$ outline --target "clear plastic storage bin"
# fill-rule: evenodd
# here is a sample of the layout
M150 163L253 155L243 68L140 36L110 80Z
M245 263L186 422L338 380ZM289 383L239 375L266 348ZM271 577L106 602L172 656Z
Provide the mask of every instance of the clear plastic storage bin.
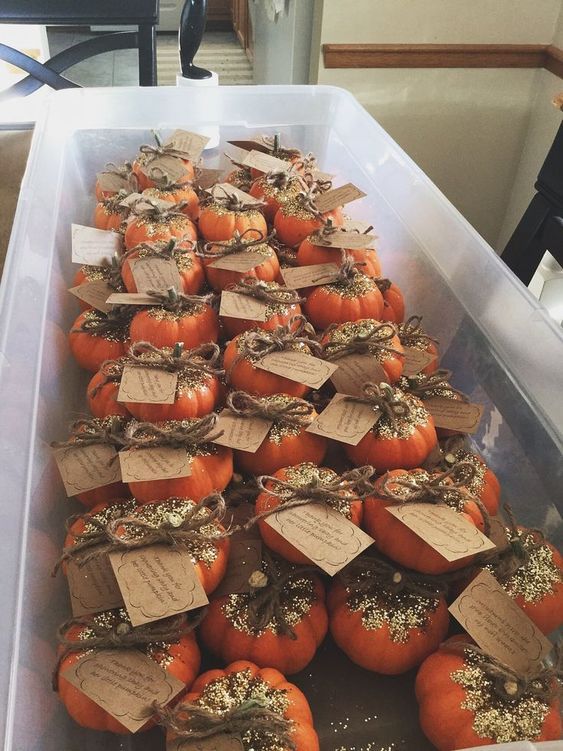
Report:
M563 333L476 232L350 94L332 87L278 87L201 89L136 89L74 90L54 94L36 131L22 188L2 284L0 322L0 459L2 490L0 509L0 568L2 603L0 610L0 652L3 656L0 699L6 751L103 751L165 749L160 730L125 738L83 730L72 722L50 689L55 629L70 613L65 577L51 578L50 572L64 538L64 519L78 508L67 500L47 444L64 436L69 418L85 413L84 395L87 376L70 359L65 335L77 311L76 299L67 293L75 268L71 265L70 223L92 223L94 175L105 163L131 157L141 143L151 141L151 128L166 134L177 127L199 131L217 128L223 146L228 139L281 131L283 141L317 154L322 169L354 182L369 195L347 207L350 216L373 223L379 236L383 270L405 290L409 314L422 313L425 327L440 340L444 366L454 370L454 384L486 407L476 444L502 481L503 495L523 523L543 528L552 540L561 534L563 405ZM418 727L412 676L378 677L355 666L327 640L308 669L294 678L310 700L324 751L394 748L421 751L431 748ZM204 153L208 166L224 164L221 147Z

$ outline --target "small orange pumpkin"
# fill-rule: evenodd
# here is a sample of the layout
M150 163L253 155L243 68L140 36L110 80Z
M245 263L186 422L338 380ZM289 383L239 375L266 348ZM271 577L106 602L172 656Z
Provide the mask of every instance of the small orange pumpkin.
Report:
M121 165L116 165L112 163L108 163L103 171L97 175L95 190L95 197L98 202L116 195L121 189L130 192L137 189L137 184L136 178L132 172L132 164L129 162L125 162ZM112 189L102 188L100 181L100 175L110 175L114 180L116 185Z
M348 475L340 476L331 469L308 462L282 468L270 476L263 476L257 480L262 491L255 502L255 512L257 516L283 507L284 503L297 499L312 499L314 495L322 495L326 504L340 512L356 526L360 526L363 518L363 503L353 491L354 483L348 480ZM311 560L269 525L265 517L258 519L257 523L263 540L270 549L292 563L305 564L312 564Z
M145 342L138 342L131 347L126 358L121 359L120 364L142 367L153 367L177 374L177 382L174 402L169 404L124 401L124 405L132 416L141 421L158 422L202 417L213 411L223 397L223 388L219 377L223 371L217 368L220 352L218 344L209 343L185 352L181 344L176 344L174 348L157 348ZM115 363L108 362L102 366L102 372L108 372L108 367L115 367Z
M488 534L488 515L484 506L478 498L470 495L465 485L466 467L458 464L455 470L444 473L429 473L422 469L389 471L376 483L373 496L368 497L364 503L364 525L367 532L374 538L377 549L400 565L425 574L439 574L460 569L470 564L474 559L472 555L450 562L402 522L386 510L388 506L411 502L442 502L452 508L471 524ZM461 478L453 483L452 477Z
M301 311L300 304L303 300L296 290L292 290L282 286L276 282L268 282L259 280L252 276L245 276L236 283L228 287L228 291L247 296L265 304L265 321L253 320L222 315L221 320L226 338L233 338L246 331L256 328L271 332L280 326L291 326L295 331L299 326Z
M177 266L181 283L180 290L183 294L192 295L200 293L205 283L205 275L202 262L194 252L195 244L191 241L176 241L172 240L168 242L144 243L129 250L123 257L121 271L124 285L129 293L134 293L138 292L131 266L131 261L141 258L160 257L172 259Z
M563 625L563 558L557 549L547 541L539 531L516 526L515 521L511 518L509 527L505 528L506 546L486 567L497 579L507 593L544 634L549 634Z
M345 444L345 453L355 466L370 464L380 473L397 468L410 469L418 466L424 462L438 442L433 420L420 399L397 388L384 383L377 385L368 383L363 386L364 397L348 397L372 405L380 414L375 424L355 446Z
M201 208L199 222L199 230L204 239L208 242L222 241L229 240L235 236L235 232L250 239L264 238L268 234L266 221L261 211L262 206L261 202L249 202L237 195L225 192L221 193L217 187L213 194L201 202Z
M405 305L403 293L399 287L388 279L384 278L378 278L376 282L384 300L384 306L381 319L385 321L389 321L397 324L404 321L405 313Z
M236 337L227 344L224 355L224 365L228 381L234 388L260 395L270 395L282 393L292 396L303 397L310 391L310 387L286 377L277 375L256 367L255 363L268 353L278 351L302 351L308 354L316 354L320 351L318 343L305 334L311 334L311 328L307 323L305 317L300 317L298 328L294 328L294 320L285 326L278 327L272 332L256 330L247 331Z
M225 176L224 181L247 193L248 193L252 185L253 181L250 168L236 163L237 162L232 162L235 168Z
M176 205L165 202L158 202L153 199L143 198L131 207L131 212L127 221L124 237L125 248L129 250L141 244L161 241L168 242L173 239L178 239L184 241L197 241L197 231L195 225L189 217L183 213L181 204Z
M116 360L106 360L91 379L87 387L88 408L94 417L102 419L113 416L130 417L130 412L122 402L117 401L120 384L120 379L123 367L127 362L128 357L124 356Z
M192 349L207 342L217 342L219 335L219 322L217 314L210 304L211 296L183 295L172 289L166 294L155 296L155 303L158 299L159 305L146 308L136 313L130 323L130 337L133 342L143 341L148 342L157 347L174 347L177 342L181 342L187 349Z
M415 688L419 709L419 721L424 734L439 751L443 751L528 740L536 743L559 739L562 734L557 681L553 673L547 670L541 672L536 676L519 676L471 644L463 636L450 638L442 647L423 662L417 674Z
M183 204L180 210L195 222L199 217L199 199L197 194L193 187L192 183L172 180L165 175L160 179L155 179L154 174L152 180L156 183L155 187L148 188L143 191L142 196L155 200L166 201L174 205Z
M244 236L235 231L234 236L229 240L213 243L206 243L201 252L204 260L205 274L209 285L216 291L221 291L234 284L246 277L253 277L264 282L272 282L278 277L280 269L275 249L269 244L270 237L258 236L255 230L247 230ZM262 259L252 268L241 271L217 268L213 265L221 260L247 255L251 256L255 254Z
M324 244L337 228L332 226L332 222L328 221L321 228L301 242L297 254L297 262L299 266L304 266L328 263L340 264L343 251L358 264L357 268L362 274L378 279L381 275L381 265L376 250L370 247L362 248L345 248L331 247Z
M378 361L389 381L394 384L402 375L404 358L402 346L398 338L395 326L390 323L382 323L374 319L361 319L353 322L342 323L328 328L321 341L324 358L336 364L344 357L355 354L362 355L370 355Z
M308 296L304 306L305 313L310 321L317 330L324 330L332 324L337 324L364 319L372 319L381 320L383 313L383 298L375 280L361 273L357 270L355 262L344 254L338 277L334 282L314 287Z
M96 372L105 360L118 358L125 354L126 345L129 335L129 328L131 317L131 311L124 306L112 308L108 315L93 309L81 313L75 320L69 334L69 346L72 354L79 366L92 372Z
M250 592L223 595L211 601L207 614L200 627L200 634L206 647L226 663L238 659L246 659L251 655L256 664L263 667L270 666L290 674L298 672L309 664L326 634L328 625L324 589L319 577L274 559L264 551L262 567L250 575Z
M302 692L294 685L287 682L283 674L273 668L260 668L253 663L241 660L232 663L222 670L214 669L200 675L193 684L189 693L185 694L172 711L172 724L177 728L184 724L186 730L178 736L178 731L167 730L167 743L172 743L177 737L189 739L190 705L199 705L221 717L227 711L258 703L259 707L269 709L288 721L287 736L281 737L269 733L265 736L249 715L248 728L244 733L246 748L274 749L281 751L319 751L319 744L308 702Z
M353 662L368 670L389 675L401 674L420 664L427 656L436 650L447 633L449 621L447 605L443 592L429 579L406 571L373 556L361 556L353 561L340 576L335 579L328 593L328 605L330 616L330 631L336 643Z
M314 406L304 400L284 394L256 397L241 391L235 391L228 395L227 402L228 409L240 417L255 418L274 421L258 449L254 452L234 449L235 464L243 472L250 474L270 475L284 467L302 462L309 462L319 465L323 460L328 447L328 441L325 437L307 432L306 428L317 415Z
M172 479L146 480L127 483L130 491L139 503L146 503L172 497L190 498L198 502L215 491L223 491L233 476L233 454L230 448L211 443L209 437L216 421L216 414L211 414L203 418L157 423L149 428L142 424L132 423L128 433L137 444L128 451L136 451L146 447L168 445L185 447L186 456L189 461L190 475Z
M341 226L345 221L340 207L323 213L317 209L314 202L320 191L313 184L311 188L301 191L294 197L284 202L277 211L274 218L274 227L279 239L283 244L296 248L310 235L322 228L324 224L330 220L333 226Z
M195 177L195 171L192 162L187 158L182 157L172 146L159 144L155 147L148 145L142 146L138 155L132 165L132 171L136 178L138 183L139 190L144 190L148 188L157 187L158 182L162 179L163 172L160 168L154 169L151 165L154 160L163 156L170 158L177 159L184 167L184 174L175 179L177 183L191 183Z
M129 213L129 208L121 205L121 201L127 196L120 191L120 192L113 196L102 200L97 203L94 212L94 225L97 229L106 230L112 230L119 232Z
M125 734L131 734L128 729L84 693L70 683L64 676L89 650L96 649L88 645L92 642L97 644L105 638L108 648L116 648L122 635L126 634L130 645L132 636L135 632L125 610L120 608L93 615L81 620L77 619L64 625L61 630L61 637L65 643L79 643L80 649L68 646L60 648L57 670L57 688L59 695L69 714L80 725L94 730ZM200 653L194 635L186 626L187 617L183 614L141 627L144 634L134 646L186 686L191 686L200 668ZM147 730L156 723L150 718L140 730ZM162 638L168 632L170 641ZM124 650L131 647L122 646Z
M264 214L268 223L273 224L275 215L282 204L296 196L303 188L304 184L300 177L294 172L281 170L277 170L262 175L253 182L249 192L250 195L261 200L265 203L264 209Z

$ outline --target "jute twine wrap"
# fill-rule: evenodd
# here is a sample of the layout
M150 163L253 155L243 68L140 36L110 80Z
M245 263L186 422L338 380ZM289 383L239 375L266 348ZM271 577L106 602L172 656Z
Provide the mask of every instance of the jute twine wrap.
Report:
M286 749L294 751L296 747L290 736L292 724L290 720L268 708L256 699L250 699L231 709L220 713L209 710L197 704L182 701L173 707L162 707L155 703L154 707L157 723L181 738L194 741L219 735L242 735L249 731L274 735L277 741Z
M328 217L324 222L322 227L314 232L312 236L311 235L313 241L317 240L323 243L323 241L329 239L331 235L332 235L339 231L342 231L343 227L336 227L331 217ZM360 229L353 229L348 231L358 234L369 234L374 227L371 225L360 233ZM334 247L333 245L328 247Z
M288 164L288 168L285 170L273 170L265 174L262 179L265 184L279 191L283 191L294 183L302 183L301 179L297 173L293 164Z
M229 378L233 370L242 359L258 360L273 352L292 351L297 351L295 345L302 344L309 350L309 354L320 356L321 352L321 346L317 339L313 328L303 315L293 316L287 325L278 326L272 331L257 329L246 332L243 337L237 341L237 354L227 372L227 378Z
M507 547L491 557L487 563L492 566L495 578L501 583L507 582L518 570L528 564L532 552L545 545L546 541L542 531L538 529L529 529L519 530L510 505L505 503L503 508L508 518L507 529Z
M56 448L79 447L102 444L113 446L118 449L127 445L124 432L125 427L128 422L126 418L116 416L109 420L104 420L97 418L76 420L71 425L69 431L69 437L66 441L52 442L51 447Z
M265 282L254 277L249 276L241 279L227 288L230 291L248 296L267 304L276 305L282 305L288 307L304 302L305 298L299 296L299 291L279 286L275 287L271 287Z
M178 292L175 287L171 287L164 291L150 289L144 293L154 299L154 306L161 306L165 309L178 314L195 306L200 305L213 305L216 299L215 295L211 293L200 295L191 295Z
M241 197L233 193L229 193L226 189L221 186L215 186L205 192L208 193L200 201L200 206L208 206L213 205L235 213L241 213L253 211L259 211L266 203L257 199L247 202Z
M305 484L300 485L269 475L257 476L256 482L260 492L264 492L279 499L280 505L269 509L254 516L244 525L244 529L249 529L259 521L271 515L288 509L301 507L309 504L324 505L331 507L344 499L351 502L360 500L372 494L373 490L372 478L375 471L371 465L352 469L326 482L317 477Z
M555 679L560 680L562 675L561 664L561 652L560 645L556 645L554 652L554 667L542 666L536 673L528 675L520 674L474 644L459 641L441 644L440 650L459 654L464 657L475 658L477 665L491 681L493 691L500 700L507 703L513 702L525 696L535 698L547 704L555 698L559 692L559 688Z
M157 140L157 145L143 144L139 150L146 158L147 164L162 156L170 156L182 160L188 160L190 155L186 152L179 149L175 148L173 144L162 144L155 132L155 140Z
M448 470L433 477L429 480L417 479L413 472L408 472L408 477L390 475L385 478L381 487L381 496L400 504L413 503L448 504L448 498L454 497L467 501L472 501L479 509L483 518L484 526L484 533L487 537L490 532L490 516L483 502L476 496L469 491L466 485L474 477L476 469L470 462L459 462ZM403 493L393 490L393 486L401 488L409 492Z
M81 568L93 559L102 557L111 552L131 550L161 544L175 548L203 541L212 543L229 536L231 532L219 532L211 534L201 529L209 525L219 524L225 515L226 508L223 496L219 493L212 493L193 507L184 515L171 511L160 525L156 526L134 515L122 516L118 505L109 520L105 524L89 514L73 516L67 522L67 532L73 535L74 543L64 548L53 574L56 574L61 565L72 560ZM95 529L89 532L83 532L76 535L72 534L72 527L79 519ZM176 498L172 498L167 501L183 500Z
M217 259L238 253L244 252L256 246L267 245L275 235L275 230L266 236L259 230L253 228L249 228L241 234L236 229L231 240L223 241L216 241L204 243L198 250L197 253L200 257L210 259Z
M408 392L423 400L430 398L436 394L432 393L438 389L445 390L456 396L461 400L466 403L470 401L469 397L463 392L452 386L449 381L452 375L451 370L439 369L428 375L420 373L415 376L405 376L408 386Z
M430 576L404 569L375 555L371 554L359 556L346 566L338 575L344 585L350 594L362 594L367 596L378 593L382 589L397 594L401 592L406 592L429 598L438 599L447 591L448 581L447 576Z
M178 615L140 626L134 628L127 620L110 625L97 623L92 616L69 619L57 628L57 639L62 648L52 674L52 689L58 692L59 672L63 661L71 654L92 650L125 649L142 648L154 644L162 645L163 652L172 644L178 643L182 637L195 629L202 621L206 613L206 607L194 613ZM92 636L68 639L68 631L78 627L92 632Z
M227 407L238 416L245 417L256 417L297 426L306 426L310 423L314 408L310 403L303 399L296 397L292 397L285 403L280 401L276 402L263 397L256 396L243 391L234 391L229 394L226 401Z
M131 420L124 430L124 445L135 448L150 448L162 446L169 446L175 448L195 446L211 442L222 435L223 431L214 431L218 416L214 412L203 417L182 421L169 421L169 426L160 426L154 423Z
M397 334L397 329L392 323L376 323L365 333L359 333L346 342L328 339L322 346L323 358L331 362L353 354L365 354L386 353L401 356L402 352L388 345ZM333 323L325 332L325 336L330 334L343 325Z
M363 396L346 396L345 400L370 406L381 413L381 417L387 418L395 431L398 426L397 418L409 417L411 410L409 404L397 396L393 387L386 383L376 384L369 382L362 386Z
M292 626L285 617L282 606L282 599L288 583L305 578L310 579L310 575L318 571L315 566L293 566L284 561L272 557L265 549L262 558L262 569L253 572L249 578L249 583L252 588L248 604L248 619L251 626L261 632L267 630L273 621L281 634L295 640L297 636ZM293 590L294 597L299 597L299 592L297 586ZM308 591L302 594L307 595Z
M183 213L183 209L189 204L185 201L181 201L175 204L170 203L166 207L161 205L154 200L146 196L142 195L138 200L133 203L130 208L131 214L147 220L154 221L160 223L165 223L179 216L183 217L188 220L187 215Z
M124 252L121 258L121 264L133 255L139 254L139 257L156 257L173 260L176 254L186 253L192 251L195 247L195 242L190 240L175 238L165 241L144 242L139 244ZM187 244L193 246L190 248L182 248L178 246L182 244Z

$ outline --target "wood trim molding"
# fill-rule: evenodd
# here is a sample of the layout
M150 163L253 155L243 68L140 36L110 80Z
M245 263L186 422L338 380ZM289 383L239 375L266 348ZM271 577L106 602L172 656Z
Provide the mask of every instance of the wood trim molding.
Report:
M543 68L563 78L563 50L553 46L543 45L476 44L323 44L323 56L325 68Z

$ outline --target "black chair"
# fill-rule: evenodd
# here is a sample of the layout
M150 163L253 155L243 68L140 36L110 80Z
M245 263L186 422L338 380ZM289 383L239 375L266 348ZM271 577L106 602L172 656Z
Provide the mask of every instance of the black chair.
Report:
M156 27L159 17L159 0L58 0L0 0L0 23L73 26L88 25L108 26L125 25L136 25L139 31L104 34L78 44L56 55L45 63L40 63L27 55L7 45L0 44L0 58L26 71L29 75L0 94L0 103L12 97L29 95L45 84L55 89L74 88L79 86L60 74L68 68L83 60L98 54L121 49L139 48L139 81L141 86L155 86L157 82L156 57Z
M563 265L563 124L562 124L540 171L535 185L536 193L506 246L501 258L520 280L528 286L544 254L548 250L562 267Z

